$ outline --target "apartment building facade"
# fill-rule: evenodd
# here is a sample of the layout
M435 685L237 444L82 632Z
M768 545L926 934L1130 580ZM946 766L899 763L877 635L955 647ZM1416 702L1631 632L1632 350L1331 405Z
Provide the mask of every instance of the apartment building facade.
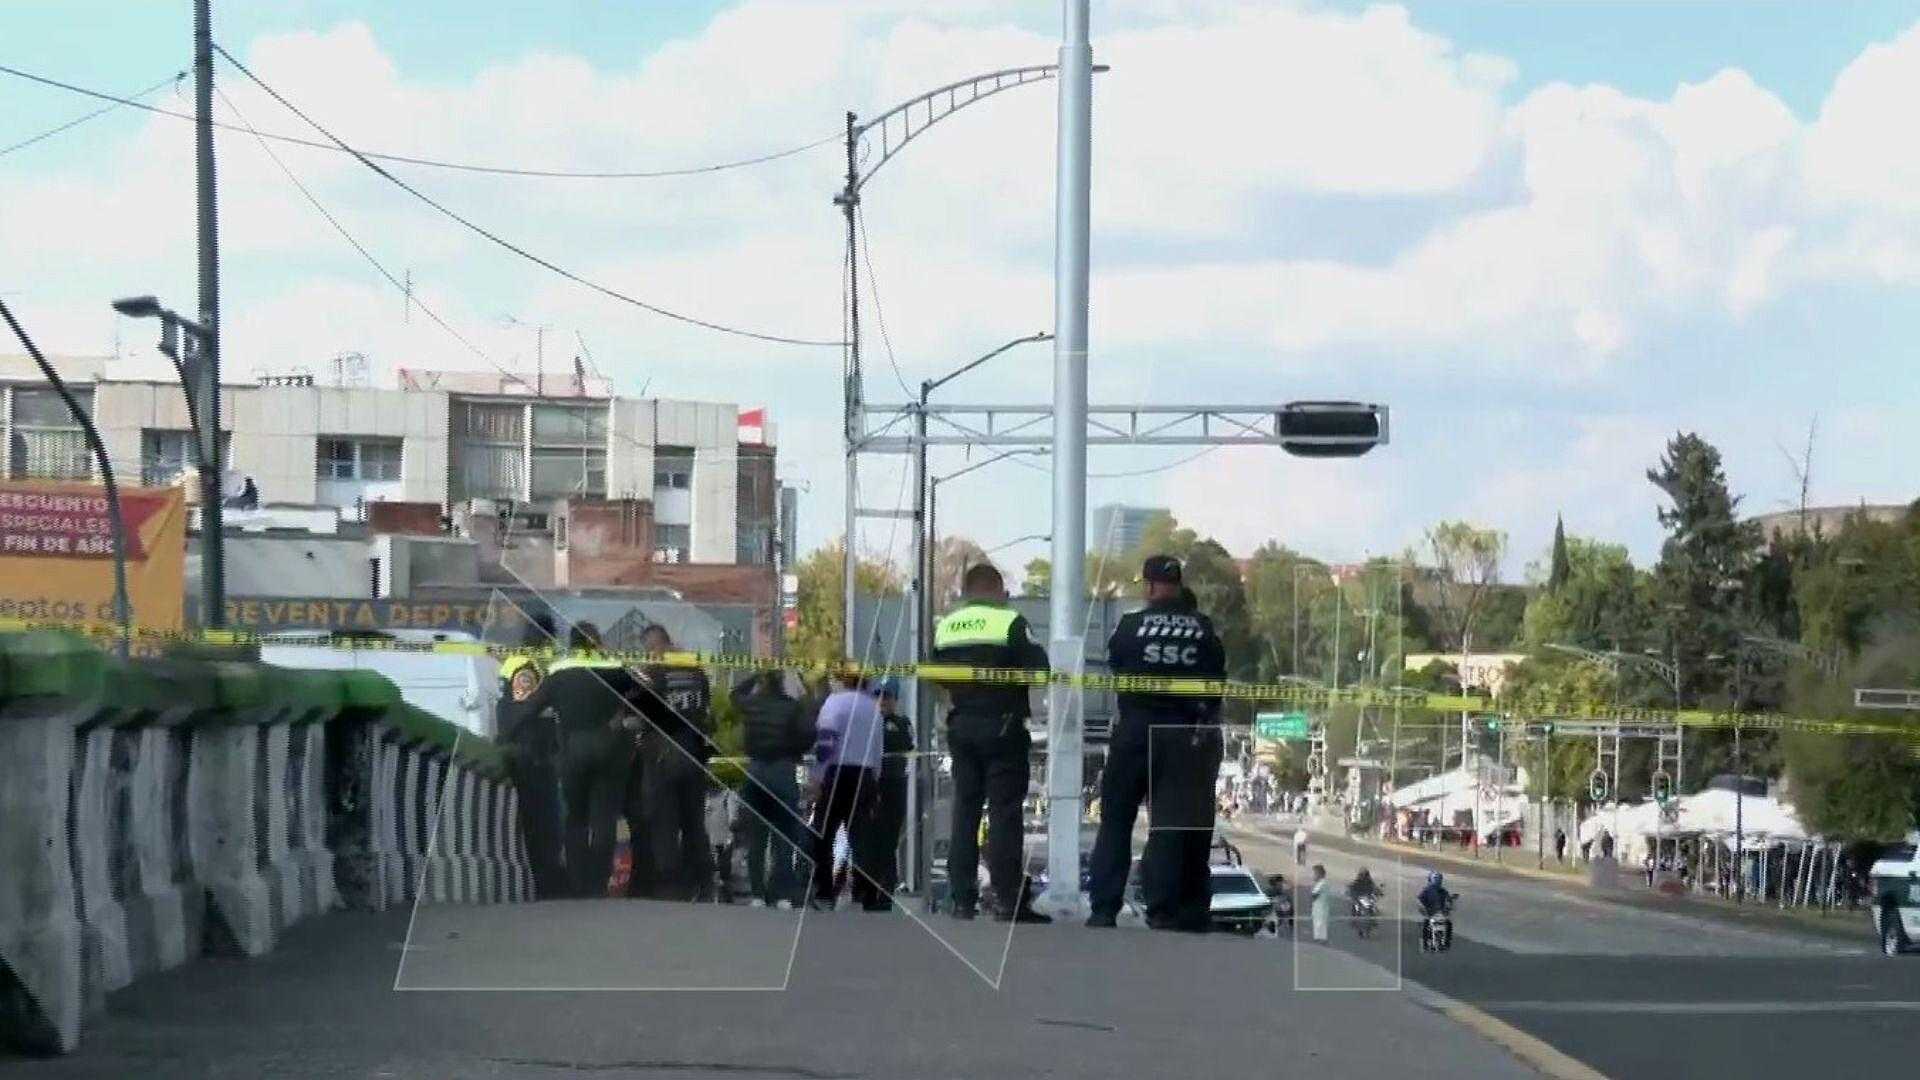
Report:
M490 512L540 516L562 500L644 500L651 503L654 557L662 563L770 564L781 508L774 427L757 412L749 428L734 403L616 397L582 380L539 387L462 373L404 372L399 388L306 385L236 385L224 387L221 423L230 477L252 477L263 505L334 507L346 521L364 520L370 503L431 503L450 511L484 503ZM81 407L90 413L122 483L168 484L193 468L186 399L176 383L110 379L104 358L63 358L55 363ZM25 357L0 357L0 475L17 478L91 478L96 469L79 426L51 386Z

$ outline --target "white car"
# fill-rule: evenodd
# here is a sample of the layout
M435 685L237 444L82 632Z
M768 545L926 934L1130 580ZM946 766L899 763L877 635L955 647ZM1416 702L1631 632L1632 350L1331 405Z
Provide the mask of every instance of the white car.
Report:
M1875 929L1885 956L1895 956L1920 942L1920 831L1909 834L1905 843L1897 846L1871 867L1869 874L1874 894L1872 910Z
M1213 865L1211 869L1211 892L1210 913L1213 929L1227 929L1252 934L1268 926L1275 918L1273 903L1254 874L1241 865Z

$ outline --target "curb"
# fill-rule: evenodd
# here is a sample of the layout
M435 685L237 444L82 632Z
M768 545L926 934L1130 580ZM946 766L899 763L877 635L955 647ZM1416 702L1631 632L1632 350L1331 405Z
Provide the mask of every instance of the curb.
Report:
M1403 976L1403 985L1415 1002L1463 1026L1497 1045L1528 1066L1555 1080L1608 1080L1605 1074L1540 1039L1478 1008L1450 997Z

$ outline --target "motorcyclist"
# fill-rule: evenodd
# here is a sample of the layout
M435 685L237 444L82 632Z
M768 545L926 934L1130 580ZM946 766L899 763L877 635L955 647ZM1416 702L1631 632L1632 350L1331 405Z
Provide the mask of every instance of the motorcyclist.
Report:
M1444 889L1443 876L1439 871L1431 871L1428 876L1426 885L1419 893L1417 898L1424 915L1430 917L1448 910L1455 895Z
M1350 902L1357 904L1362 900L1376 898L1383 892L1366 867L1362 867L1346 889Z

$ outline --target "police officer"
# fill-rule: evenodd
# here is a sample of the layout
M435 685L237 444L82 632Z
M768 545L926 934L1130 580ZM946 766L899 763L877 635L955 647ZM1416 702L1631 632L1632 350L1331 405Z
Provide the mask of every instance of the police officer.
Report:
M1122 693L1101 782L1100 826L1089 868L1092 911L1087 926L1114 927L1126 885L1133 825L1143 798L1151 802L1150 833L1142 865L1142 883L1150 927L1204 932L1209 922L1210 890L1208 859L1212 836L1214 787L1223 754L1218 718L1220 698L1154 693ZM1147 558L1141 574L1148 606L1121 617L1107 645L1113 674L1219 679L1225 672L1224 649L1210 621L1183 594L1181 564L1169 555Z
M616 831L631 754L632 730L639 722L634 700L641 692L631 673L601 650L598 628L584 622L576 625L570 634L568 655L555 662L524 707L537 716L549 713L557 719L558 748L556 763L563 807L563 842L569 893L577 897L604 896L611 873Z
M898 849L905 821L907 794L907 765L913 751L914 735L911 720L899 711L900 683L889 677L874 687L882 725L883 759L877 788L865 811L854 819L851 829L854 860L858 869L871 876L877 888L877 899L867 906L875 911L890 908L892 895L899 883Z
M947 726L954 787L948 869L954 917L969 920L977 914L978 836L983 801L987 811L987 862L995 900L993 914L1001 921L1048 923L1051 918L1034 910L1024 876L1022 805L1031 779L1028 686L960 681L944 684L952 701ZM932 656L936 663L988 668L1049 669L1047 654L1033 641L1026 619L1008 606L1004 580L996 567L982 563L965 572L962 603L936 625Z
M553 716L537 714L526 706L545 675L542 663L534 656L521 654L509 657L501 666L502 693L496 710L496 731L509 751L512 776L518 796L519 817L537 898L563 897L570 891L562 857L562 822L555 757L558 746L558 730Z
M712 886L711 851L705 828L705 800L709 777L705 765L712 755L711 684L705 672L696 667L675 667L653 662L641 671L641 681L647 691L640 704L648 722L641 739L642 797L645 832L653 877L653 896L662 899L690 900L706 897ZM673 649L672 639L663 625L649 625L643 636L644 651L657 658Z

